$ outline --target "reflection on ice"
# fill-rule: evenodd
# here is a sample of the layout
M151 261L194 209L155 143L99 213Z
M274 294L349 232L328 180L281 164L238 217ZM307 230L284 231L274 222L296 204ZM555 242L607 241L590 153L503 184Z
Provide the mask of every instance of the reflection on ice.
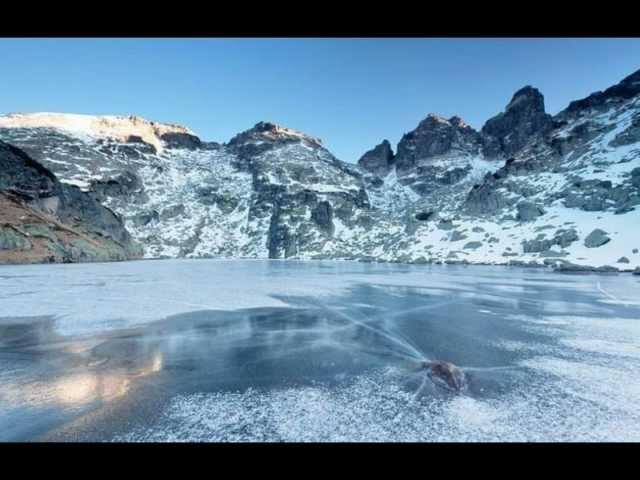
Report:
M88 369L67 374L54 372L49 379L37 379L20 383L8 381L3 381L1 398L4 403L16 406L28 406L33 407L57 405L76 408L86 406L95 402L108 402L127 394L133 380L159 372L162 368L162 353L156 353L147 365L140 368L129 369L119 368L114 369L102 368L106 362L88 361Z
M65 377L53 383L50 387L55 396L56 400L64 404L76 406L99 400L104 401L108 401L125 394L129 387L129 379L123 376L113 375L98 375L87 373L81 373ZM46 384L38 388L46 391L48 386Z

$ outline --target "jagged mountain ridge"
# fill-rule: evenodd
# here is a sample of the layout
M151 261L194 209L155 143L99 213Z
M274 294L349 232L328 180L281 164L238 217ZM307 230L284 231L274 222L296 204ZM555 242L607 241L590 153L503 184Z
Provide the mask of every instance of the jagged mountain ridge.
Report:
M56 173L63 182L75 184L121 215L133 237L145 246L145 257L176 257L325 258L415 262L615 265L621 269L639 266L638 209L640 88L637 71L612 88L578 101L553 117L545 112L543 95L530 85L515 93L504 111L486 122L477 132L458 117L447 119L432 114L401 139L395 154L387 140L365 154L357 165L338 161L316 138L264 121L224 144L203 142L187 128L163 133L153 142L141 135L113 135L100 130L80 132L54 125L9 121L0 116L0 139L18 146ZM597 246L585 246L590 234L598 228L608 240Z

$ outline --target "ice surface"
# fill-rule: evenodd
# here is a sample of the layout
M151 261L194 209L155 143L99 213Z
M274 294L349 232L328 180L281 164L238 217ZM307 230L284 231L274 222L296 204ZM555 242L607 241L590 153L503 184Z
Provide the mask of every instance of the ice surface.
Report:
M2 316L53 315L57 317L56 330L60 335L79 335L96 333L105 329L120 328L152 321L172 315L198 310L229 310L260 307L284 307L285 303L277 297L313 295L318 297L339 292L358 283L411 286L437 293L440 288L462 292L476 281L473 272L464 268L454 269L409 267L389 264L363 264L348 262L183 259L179 260L146 261L114 263L0 266L0 302L2 306ZM482 293L476 291L475 296L482 297Z
M545 270L472 266L418 266L345 262L170 260L97 264L0 267L0 439L160 441L640 441L640 279L631 275L562 275ZM450 360L466 372L469 389L459 396L431 384L415 366L420 359Z

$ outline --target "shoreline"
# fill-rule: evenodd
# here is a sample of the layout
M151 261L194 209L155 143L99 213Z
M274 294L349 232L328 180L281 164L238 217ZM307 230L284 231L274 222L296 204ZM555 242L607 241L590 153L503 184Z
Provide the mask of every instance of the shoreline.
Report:
M379 264L387 264L413 266L462 266L467 267L480 266L503 267L516 267L530 269L543 269L562 274L588 274L611 275L628 273L634 275L640 275L640 267L624 269L609 265L598 266L575 264L567 262L558 266L536 262L532 263L522 261L499 263L456 261L449 260L445 261L423 261L413 262L386 260L352 259L333 258L321 259L280 258L276 259L270 258L242 257L157 257L155 258L137 258L118 260L100 261L64 262L30 262L0 263L0 268L7 266L52 265L110 264L115 263L151 261L178 260L196 261L204 260L232 262L239 261L255 261L294 262L308 263L315 262L354 263Z

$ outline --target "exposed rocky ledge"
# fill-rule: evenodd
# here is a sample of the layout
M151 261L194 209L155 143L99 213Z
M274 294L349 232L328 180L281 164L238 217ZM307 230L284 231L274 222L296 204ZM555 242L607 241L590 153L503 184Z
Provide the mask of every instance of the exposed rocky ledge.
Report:
M60 183L53 173L14 146L0 142L0 263L36 263L124 260L142 257L142 248L132 240L119 217L113 212L76 187Z

